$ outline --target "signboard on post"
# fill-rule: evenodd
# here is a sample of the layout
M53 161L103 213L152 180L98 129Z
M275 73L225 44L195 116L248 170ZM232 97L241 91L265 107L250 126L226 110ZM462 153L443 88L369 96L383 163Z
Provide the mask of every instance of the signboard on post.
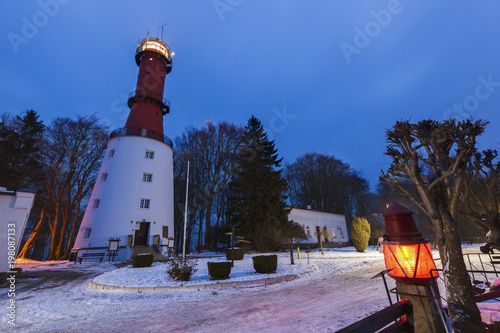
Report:
M109 238L108 254L108 261L114 261L114 257L116 256L119 249L119 246L120 238L115 238L117 239L112 238L110 240ZM111 258L112 256L112 260Z

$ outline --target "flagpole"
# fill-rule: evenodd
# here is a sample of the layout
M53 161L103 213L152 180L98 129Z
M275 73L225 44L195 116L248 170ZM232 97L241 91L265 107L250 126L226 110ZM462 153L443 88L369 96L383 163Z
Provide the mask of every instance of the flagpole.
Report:
M188 161L187 167L187 171L186 190L185 211L184 218L184 225L183 244L183 260L187 259L186 258L186 235L187 221L188 201L188 194L189 174L189 170L190 162Z

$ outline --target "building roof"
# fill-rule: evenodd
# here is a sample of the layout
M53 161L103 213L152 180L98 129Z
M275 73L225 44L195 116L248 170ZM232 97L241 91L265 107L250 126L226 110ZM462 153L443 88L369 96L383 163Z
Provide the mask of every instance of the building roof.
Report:
M329 212L326 212L314 209L304 208L300 208L292 206L287 206L290 208L296 210L309 211L321 213L325 214L341 216L345 216L342 214L333 213Z

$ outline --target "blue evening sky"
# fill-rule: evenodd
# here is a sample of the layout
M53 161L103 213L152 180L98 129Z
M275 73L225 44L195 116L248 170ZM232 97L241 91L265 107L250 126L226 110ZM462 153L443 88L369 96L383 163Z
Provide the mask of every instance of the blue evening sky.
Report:
M172 72L166 78L165 97L171 101L171 113L164 118L165 134L174 139L188 126L201 127L207 120L232 122L244 125L252 114L260 119L285 160L291 161L308 151L335 155L361 172L375 186L381 169L387 169L389 160L383 154L385 146L384 132L398 120L410 118L414 121L429 118L440 120L450 116L461 119L468 116L489 120L490 124L480 142L482 148L500 148L500 3L496 1L387 1L320 0L314 1L282 0L132 1L61 0L11 1L1 2L0 112L20 113L31 108L37 111L46 123L56 117L95 114L113 129L123 127L128 113L127 96L135 87L138 68L133 58L138 41L148 35L157 36L165 22L164 39L175 53Z

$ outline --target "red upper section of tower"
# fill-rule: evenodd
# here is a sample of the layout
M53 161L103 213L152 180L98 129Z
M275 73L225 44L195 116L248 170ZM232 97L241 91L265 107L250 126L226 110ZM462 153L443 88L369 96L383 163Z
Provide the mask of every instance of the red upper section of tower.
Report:
M146 130L163 137L163 115L169 112L169 102L163 98L165 77L171 71L172 57L170 50L166 44L160 40L148 37L141 42L138 47L136 53L136 61L139 67L139 72L137 81L136 90L130 94L128 104L131 109L125 127L133 131L139 131Z

